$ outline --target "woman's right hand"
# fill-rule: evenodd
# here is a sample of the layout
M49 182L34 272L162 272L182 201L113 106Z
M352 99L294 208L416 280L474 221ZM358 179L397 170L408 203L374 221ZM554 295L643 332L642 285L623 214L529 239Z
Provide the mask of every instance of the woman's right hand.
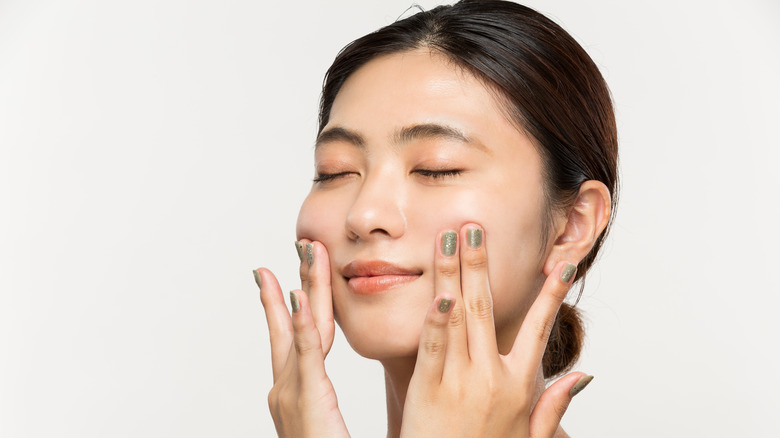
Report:
M278 281L268 269L260 268L254 271L269 328L274 384L268 396L269 407L274 421L278 436L294 438L305 437L349 437L348 432L339 409L335 391L325 371L324 360L333 343L335 328L333 314L328 254L324 246L318 243L303 240L296 243L301 261L300 271L301 289L290 292L290 296L293 313L289 315Z

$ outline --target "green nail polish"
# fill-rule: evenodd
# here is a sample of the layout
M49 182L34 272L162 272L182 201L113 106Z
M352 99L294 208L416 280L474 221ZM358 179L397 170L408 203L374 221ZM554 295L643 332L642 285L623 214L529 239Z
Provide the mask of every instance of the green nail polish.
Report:
M466 235L469 248L475 249L480 247L482 243L482 229L478 228L476 229L468 229Z
M442 236L442 251L445 256L451 256L455 253L456 249L457 241L457 234L451 231L449 232L445 232Z
M298 296L294 291L290 291L290 299L292 311L293 313L297 313L300 309L300 304Z
M309 266L310 266L314 263L313 244L311 243L307 243L306 246L306 255Z
M297 253L300 261L303 261L304 251L304 247L302 243L303 242L297 241L295 243Z
M446 313L450 309L452 302L452 300L448 298L442 298L439 302L438 307L438 311L441 313Z
M577 266L573 264L569 263L568 262L562 271L561 276L561 281L567 284L576 273L577 269Z
M570 391L570 396L575 396L579 393L593 380L594 376L589 375L581 378L579 380L572 388Z
M260 288L262 288L262 280L260 275L258 271L257 270L253 270L253 275L257 285Z

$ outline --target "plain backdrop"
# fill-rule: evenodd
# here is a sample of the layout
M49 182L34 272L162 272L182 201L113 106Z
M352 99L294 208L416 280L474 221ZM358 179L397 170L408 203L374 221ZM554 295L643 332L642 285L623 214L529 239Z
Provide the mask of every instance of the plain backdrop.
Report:
M319 88L326 69L341 46L404 15L412 0L303 2L155 0L0 0L0 437L275 437L265 397L272 384L266 324L250 270L261 265L274 269L286 290L298 287L294 229L298 208L310 185ZM780 400L778 249L778 182L780 98L780 2L772 0L730 1L533 1L527 2L568 29L598 63L612 90L620 132L622 190L616 223L579 304L588 319L587 346L578 368L597 377L572 404L563 422L573 437L780 436L776 415ZM326 365L339 395L341 409L354 437L384 436L386 426L381 366L355 355L339 333Z

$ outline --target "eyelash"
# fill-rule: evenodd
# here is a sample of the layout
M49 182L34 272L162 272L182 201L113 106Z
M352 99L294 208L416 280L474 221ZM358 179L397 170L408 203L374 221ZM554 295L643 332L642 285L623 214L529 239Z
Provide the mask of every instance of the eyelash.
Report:
M422 169L418 169L412 172L425 177L433 179L438 179L456 176L462 174L462 169L446 169L438 170Z
M354 172L339 172L337 173L333 173L329 174L327 173L319 174L315 177L313 181L316 183L320 183L327 182L346 175L353 173Z
M463 172L462 169L447 169L441 170L417 169L411 173L416 173L424 177L434 179L433 180L457 176ZM339 172L329 174L325 173L321 174L314 178L314 183L321 183L328 182L355 172Z

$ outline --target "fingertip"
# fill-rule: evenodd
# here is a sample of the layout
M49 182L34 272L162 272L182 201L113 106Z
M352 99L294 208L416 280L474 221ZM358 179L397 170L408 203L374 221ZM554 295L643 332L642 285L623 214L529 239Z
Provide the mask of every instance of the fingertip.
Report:
M451 309L455 299L450 297L443 296L438 298L438 302L436 306L438 312L444 314L448 313Z
M294 290L289 292L291 307L292 313L298 313L300 309L300 301L298 293L297 294Z
M577 381L572 387L569 392L569 396L573 397L581 392L591 383L594 378L594 375L585 375L580 377Z
M576 274L577 270L577 265L573 263L566 261L561 271L560 278L561 282L565 284L569 284Z
M475 223L469 223L462 226L463 237L464 241L469 249L478 249L482 246L484 239L484 229L479 225Z
M304 243L300 240L296 240L295 243L296 252L300 261L302 262L303 261L304 253Z
M262 290L262 280L261 276L260 271L261 268L257 268L252 271L254 279L258 287L258 288Z

